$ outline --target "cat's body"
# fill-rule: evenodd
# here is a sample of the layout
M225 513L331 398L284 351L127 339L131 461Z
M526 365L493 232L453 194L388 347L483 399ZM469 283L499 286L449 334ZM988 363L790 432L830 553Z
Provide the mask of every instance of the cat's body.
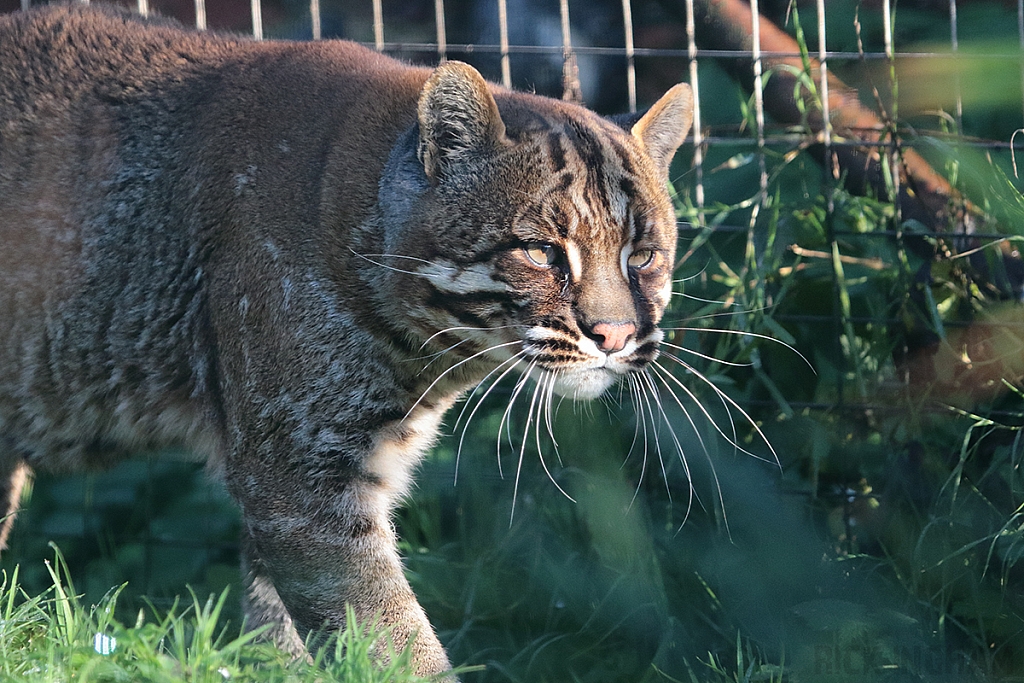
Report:
M104 463L143 449L179 444L209 459L241 507L245 524L249 609L257 622L276 621L281 642L295 648L311 629L342 625L347 601L362 619L379 615L399 643L418 631L413 650L419 672L444 671L448 661L403 576L389 513L409 487L414 467L432 442L446 408L500 364L519 361L551 389L588 399L655 356L660 335L656 327L668 298L676 228L664 185L668 162L689 127L689 91L677 86L630 133L578 107L486 86L473 69L456 63L432 71L409 67L349 43L261 43L193 32L109 10L65 6L0 17L0 513L13 509L27 467L63 470ZM0 548L10 524L0 523Z

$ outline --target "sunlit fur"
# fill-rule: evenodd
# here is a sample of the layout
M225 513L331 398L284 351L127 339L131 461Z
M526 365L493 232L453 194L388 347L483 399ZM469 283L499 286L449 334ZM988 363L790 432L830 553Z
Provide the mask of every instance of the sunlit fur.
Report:
M207 458L242 510L248 624L272 624L271 637L298 654L326 628L344 627L348 604L361 620L379 619L399 646L409 642L418 674L446 672L449 661L403 574L390 514L411 487L416 466L435 440L445 412L468 393L463 422L472 421L484 396L506 377L515 383L502 424L515 404L525 405L535 440L549 427L554 395L589 400L624 382L646 424L661 416L659 384L679 396L674 377L657 364L675 250L676 223L666 189L669 163L689 129L692 98L686 85L674 86L642 116L621 126L574 105L490 86L468 65L450 62L433 70L408 66L347 42L264 42L186 30L167 20L143 21L118 10L68 4L0 17L0 512L14 509L29 467L59 471L109 463L140 450L179 446ZM10 518L0 525L1 546Z

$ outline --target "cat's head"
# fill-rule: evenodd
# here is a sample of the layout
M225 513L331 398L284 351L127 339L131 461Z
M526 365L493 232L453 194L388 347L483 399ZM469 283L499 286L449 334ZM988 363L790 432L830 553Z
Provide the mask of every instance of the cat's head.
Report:
M619 377L644 366L656 357L662 334L657 326L670 299L677 230L667 186L669 162L690 129L693 97L687 84L676 85L645 114L622 126L576 106L536 96L499 92L497 102L481 76L468 65L451 62L436 69L424 86L419 100L416 203L421 226L408 226L389 248L422 261L404 261L400 266L420 276L407 279L414 327L435 346L460 359L521 360L519 367L546 377L560 394L582 398L597 397Z

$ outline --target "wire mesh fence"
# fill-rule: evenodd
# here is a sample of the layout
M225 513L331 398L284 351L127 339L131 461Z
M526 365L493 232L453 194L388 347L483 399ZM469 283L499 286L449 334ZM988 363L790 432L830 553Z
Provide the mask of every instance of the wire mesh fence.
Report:
M973 479L974 490L999 513L991 544L1024 501L1018 428L1024 421L1019 385L1024 375L1024 264L1018 251L1024 216L1016 165L1024 119L1024 3L923 0L898 6L891 1L637 0L483 0L349 1L227 0L138 0L138 13L160 12L201 28L245 32L260 40L347 38L409 61L432 64L453 58L468 61L493 82L586 103L601 113L636 112L677 81L689 81L695 96L694 131L672 172L680 221L679 300L668 342L712 360L702 371L750 413L794 476L783 477L782 489L803 501L839 556L888 553L893 536L880 527L904 519L899 511L884 518L886 496L899 497L919 511L927 508L922 492L939 471ZM148 463L99 483L94 475L63 486L35 518L31 507L12 544L15 557L40 552L41 538L92 542L115 516L140 518L123 539L92 553L95 590L104 590L126 572L103 564L141 566L142 591L159 592L165 573L214 587L231 582L236 523L224 494L204 483L197 466ZM717 333L722 327L784 340L794 351ZM428 470L426 491L451 481L451 469ZM1001 560L1012 587L1021 581L1010 552ZM0 10L19 9L12 0L0 0ZM983 461L970 473L970 456Z

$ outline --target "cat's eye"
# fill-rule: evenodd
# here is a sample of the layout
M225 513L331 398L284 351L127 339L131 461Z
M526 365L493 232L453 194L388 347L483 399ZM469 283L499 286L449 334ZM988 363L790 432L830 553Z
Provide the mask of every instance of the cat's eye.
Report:
M557 246L546 243L537 242L528 244L524 247L524 251L528 258L535 264L542 267L550 267L558 264L561 257L561 251Z
M650 249L640 249L631 253L626 260L629 267L638 268L644 268L650 265L654 261L655 252Z

